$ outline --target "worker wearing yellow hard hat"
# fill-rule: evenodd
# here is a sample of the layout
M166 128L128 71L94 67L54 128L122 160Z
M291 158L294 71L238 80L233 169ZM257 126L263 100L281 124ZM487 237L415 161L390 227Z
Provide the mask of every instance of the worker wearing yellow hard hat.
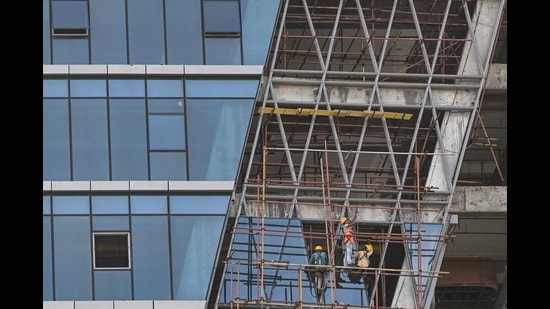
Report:
M320 244L315 247L315 252L311 255L310 260L310 265L315 265L313 274L308 272L308 278L313 278L312 282L314 287L316 291L317 302L321 302L327 286L327 275L328 269L329 268L325 267L328 263L327 253L323 251L323 248Z
M357 259L357 265L358 267L362 267L364 268L369 267L370 263L370 257L373 253L373 247L370 241L371 240L367 240L362 250L360 250L354 254L353 253L352 257Z
M355 238L353 234L353 226L351 221L347 217L343 217L339 220L342 225L343 234L342 242L342 246L344 253L343 266L354 265L352 255L353 247L355 243ZM348 281L349 279L345 275L341 275L343 280Z

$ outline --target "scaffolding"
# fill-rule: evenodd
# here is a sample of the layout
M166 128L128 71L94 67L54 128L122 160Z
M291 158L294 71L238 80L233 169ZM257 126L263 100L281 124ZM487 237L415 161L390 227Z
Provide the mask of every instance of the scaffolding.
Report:
M432 305L437 279L446 274L440 270L446 242L451 236L449 209L462 159L481 98L492 53L506 1L392 1L370 0L310 1L282 0L265 78L259 94L235 191L235 219L227 229L230 233L217 299L217 308L428 308ZM358 247L369 239L376 248L367 269L343 266L340 217L352 218ZM309 259L315 245L323 245L329 257L327 288L322 301L318 301L313 290Z

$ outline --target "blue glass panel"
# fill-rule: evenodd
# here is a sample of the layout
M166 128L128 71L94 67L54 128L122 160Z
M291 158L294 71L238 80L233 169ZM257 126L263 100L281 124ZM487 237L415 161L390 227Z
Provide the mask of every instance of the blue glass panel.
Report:
M43 151L42 155L43 163L43 180L55 181L56 180L71 180L70 159L69 115L68 101L64 99L62 100L44 100L43 105L43 131L42 129L43 136L42 143Z
M51 214L51 209L50 196L43 196L43 215L47 215Z
M87 1L52 1L52 23L54 28L68 28L72 29L81 28L88 28L88 16Z
M187 166L186 157L187 157L185 152L150 152L151 180L187 180Z
M257 218L240 217L232 246L232 261L240 259L247 260L253 260L260 257L255 256L257 252L264 252L262 258L267 261L279 262L293 264L307 264L309 256L303 235L300 219L267 218L263 219L267 230L279 230L286 228L287 233L264 235L249 235L248 231L259 224ZM263 275L265 279L265 295L270 295L269 299L283 301L298 301L299 292L298 287L298 276L303 270L291 266L286 269L278 268L265 268ZM258 273L253 268L249 268L230 263L227 267L223 283L221 300L229 300L230 295L225 295L225 292L234 291L241 291L240 298L256 298L258 286L248 286L247 280L257 280ZM303 293L303 302L315 302L314 296L310 293ZM346 299L346 303L351 303L351 299ZM305 280L304 287L309 283ZM289 233L294 236L288 238Z
M129 205L128 196L92 196L92 214L129 214Z
M221 196L170 196L170 214L217 214L224 215L226 214L230 199L230 195L225 195Z
M217 252L220 245L219 240L222 230L224 220L224 216L209 216L205 217L193 216L171 216L171 243L173 268L172 266L174 299L177 300L205 300L208 287L214 266L214 260Z
M172 97L183 98L183 82L181 79L175 80L170 80L164 79L166 80L147 80L147 97Z
M149 113L182 113L183 115L184 110L184 106L183 99L148 99L148 107Z
M54 217L54 227L53 231L54 239L54 260L55 300L92 300L92 274L91 270L92 260L92 256L90 232L90 220L88 216L81 216L77 217Z
M168 241L168 225L166 216L132 216L132 246L134 277L134 300L171 300L170 275L170 265ZM201 258L207 253L198 248L196 248L201 254ZM191 267L195 268L198 266L194 265Z
M82 39L82 38L55 38L52 40L53 52L52 50L53 58L53 64L89 64L89 44L87 38Z
M201 4L201 0L188 0L184 1L178 0L165 0L166 37L167 43L167 64L203 64L202 45L202 33Z
M315 302L313 293L303 293L303 299L299 299L298 278L300 271L302 274L304 291L311 289L311 284L303 270L297 264L307 264L309 255L306 249L305 239L302 234L302 227L299 219L264 218L264 224L267 230L277 230L286 229L287 233L260 235L248 235L248 231L259 224L258 218L252 218L240 217L231 247L233 263L228 264L223 282L220 299L226 302L236 295L230 291L241 291L240 298L253 298L266 297L275 301L295 302L301 300L305 302ZM326 303L343 302L352 305L366 306L366 296L363 285L359 281L355 283L337 282L339 288L336 295L325 293ZM245 265L238 265L234 263L239 259L245 260L257 258L256 252L264 252L262 258L268 262L287 263L291 266L287 268L266 268L263 273L265 286L265 294L258 295L258 289L249 289L246 283L250 280L258 280L258 273L253 267L249 268ZM335 283L328 282L329 287ZM338 299L333 299L334 295Z
M111 156L112 180L148 180L147 157L147 138L145 108L145 99L110 99L110 123L111 145Z
M89 2L90 10L90 25L91 64L127 64L126 34L125 0L95 0Z
M71 97L106 97L106 80L76 80L72 79L70 82Z
M131 210L132 214L167 214L167 196L130 196L131 206Z
M131 281L131 273L129 270L121 271L100 271L96 270L94 273L94 279L95 291L94 300L132 300Z
M277 14L279 9L280 1L268 0L241 0L242 28L242 45L247 47L243 49L243 64L248 65L265 65L275 27Z
M255 98L257 92L259 80L188 80L186 82L186 98Z
M52 80L44 79L43 82L43 96L46 97L62 97L64 98L68 97L68 81L64 79L58 80Z
M43 64L51 64L51 59L50 44L51 36L50 19L49 0L43 0L43 4L42 11L43 13L42 18L43 24L42 22L43 38L42 36L43 48L42 52L43 54Z
M149 115L149 132L150 150L185 150L184 120L183 115Z
M240 32L240 26L239 5L238 1L215 1L203 0L204 24L204 29L205 33L213 32L216 33L228 33L226 32L236 33Z
M109 156L108 145L107 122L107 108L105 99L72 99L71 104L72 128L73 170L73 180L109 180Z
M187 100L188 140L189 174L190 180L235 180L237 170L243 149L249 121L254 103L253 99L247 100Z
M145 97L145 84L144 80L108 80L109 90L109 97Z
M42 271L43 269L42 279L43 277L42 285L43 291L42 293L43 301L49 301L53 300L53 271L52 250L51 227L51 217L43 217L43 246L42 244L43 252L43 264Z
M205 64L210 65L238 65L242 64L241 57L241 43L240 38L205 38Z
M163 0L133 0L127 2L128 22L128 34L129 46L130 64L166 64L165 58L164 39L163 10Z
M129 216L107 216L104 215L100 216L93 216L93 230L96 231L129 231Z
M421 248L421 252L419 252L419 247L417 242L412 242L408 243L409 253L411 257L411 263L413 270L418 270L420 261L420 266L424 274L429 274L429 271L435 271L436 263L432 263L435 256L436 250L439 243L443 225L438 223L423 223L420 227L420 231L417 223L405 223L403 226L405 230L404 234L409 235L412 239L416 239L420 233L422 241ZM422 291L426 292L427 283L429 278L426 276L422 276ZM418 277L414 276L415 286L418 286Z
M360 283L347 282L339 280L337 284L342 288L336 289L336 299L340 301L344 300L348 304L356 306L368 306L367 296L365 292L364 285ZM327 302L329 302L328 298L332 297L326 292ZM331 304L334 301L330 300Z
M90 214L89 203L89 196L54 196L52 202L53 214Z

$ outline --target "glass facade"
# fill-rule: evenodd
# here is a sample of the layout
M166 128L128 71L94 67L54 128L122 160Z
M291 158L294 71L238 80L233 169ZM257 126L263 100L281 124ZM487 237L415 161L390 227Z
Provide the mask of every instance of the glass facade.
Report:
M223 80L214 79L139 79L44 79L43 124L43 180L70 181L117 180L234 180L244 144L248 122L235 120L250 118L259 81L255 79Z
M280 2L269 0L43 0L43 181L50 187L44 189L43 208L43 301L119 300L206 300L208 289L232 192L225 184L221 190L219 182L233 182L237 174L262 72L242 74L239 67L245 65L264 66ZM129 267L110 268L96 267L95 235L126 235L129 240L127 255L117 255L128 259ZM192 189L179 190L157 189L157 182L177 182ZM145 189L115 191L116 183L140 182ZM97 71L98 65L117 66L117 73ZM150 65L163 65L162 74L146 71ZM103 183L99 190L93 184L83 189L74 183ZM134 72L136 65L145 65L145 72ZM187 65L194 66L189 74L182 67ZM201 190L192 190L199 181ZM68 68L59 74L57 68ZM231 64L235 69L224 69Z
M184 300L205 299L219 239L231 194L219 195L171 195L168 199L166 194L148 195L108 194L59 196L52 194L43 198L43 300L99 300L106 299L129 300ZM113 234L130 233L130 267L113 269L91 267L96 263L93 246L93 234L106 232Z
M280 1L264 0L131 0L77 0L73 1L61 0L43 0L43 64L181 64L264 65Z

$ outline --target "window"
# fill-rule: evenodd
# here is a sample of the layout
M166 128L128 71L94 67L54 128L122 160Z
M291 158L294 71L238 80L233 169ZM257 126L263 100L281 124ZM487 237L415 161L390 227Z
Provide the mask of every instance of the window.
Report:
M119 268L130 268L130 250L129 233L93 233L94 259L94 269Z
M207 37L240 37L240 22L239 5L238 1L205 1L203 2L204 16L204 35Z
M87 36L89 27L88 18L88 9L86 1L52 1L52 36Z

